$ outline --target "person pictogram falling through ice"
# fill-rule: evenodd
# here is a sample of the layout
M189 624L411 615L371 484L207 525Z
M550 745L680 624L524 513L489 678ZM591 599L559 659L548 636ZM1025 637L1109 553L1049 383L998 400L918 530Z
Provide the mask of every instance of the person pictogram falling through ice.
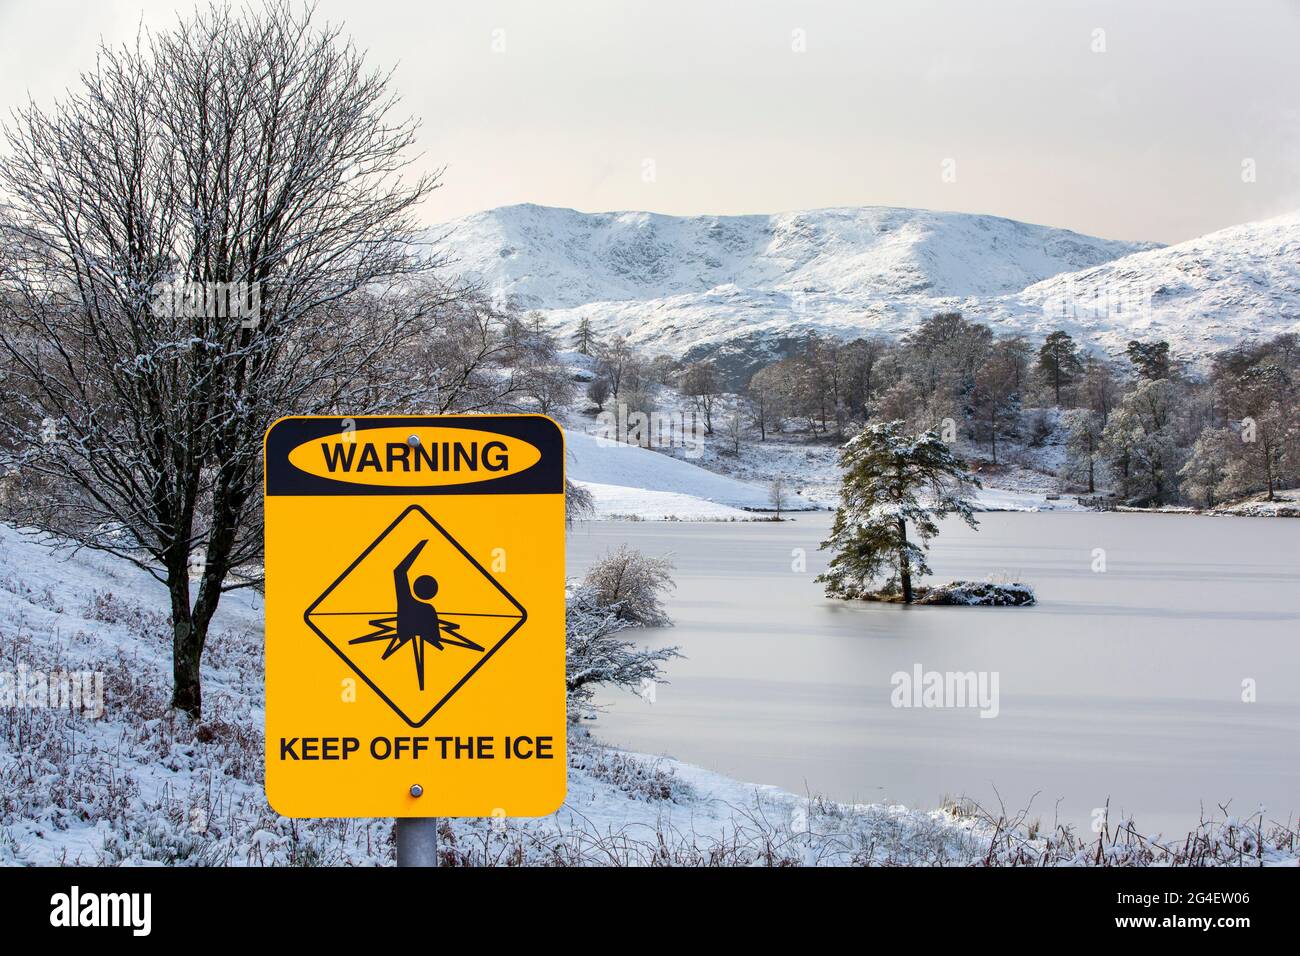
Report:
M353 645L388 640L388 645L381 658L386 660L408 643L412 645L419 689L423 690L425 685L425 643L442 652L445 644L481 652L485 648L459 633L459 624L441 619L432 601L438 595L439 585L433 576L424 573L411 582L410 570L429 540L425 539L417 543L393 571L397 613L393 616L373 619L368 622L376 631L350 641Z

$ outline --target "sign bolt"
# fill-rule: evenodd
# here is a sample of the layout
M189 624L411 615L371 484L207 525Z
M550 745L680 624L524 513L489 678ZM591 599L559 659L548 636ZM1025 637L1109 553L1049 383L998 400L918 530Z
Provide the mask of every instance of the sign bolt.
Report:
M410 793L412 797L420 797L423 793L423 787L419 784L413 784L410 788Z
M408 445L415 447L418 447L421 443L419 435L412 433L407 440Z

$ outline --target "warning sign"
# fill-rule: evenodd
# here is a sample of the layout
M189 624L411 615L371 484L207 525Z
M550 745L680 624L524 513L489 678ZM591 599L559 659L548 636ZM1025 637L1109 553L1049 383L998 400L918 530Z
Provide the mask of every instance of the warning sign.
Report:
M563 446L560 428L542 416L444 416L440 417L286 418L273 425L266 437L267 709L266 747L268 799L279 812L292 816L533 816L552 812L562 802L566 781L564 675Z

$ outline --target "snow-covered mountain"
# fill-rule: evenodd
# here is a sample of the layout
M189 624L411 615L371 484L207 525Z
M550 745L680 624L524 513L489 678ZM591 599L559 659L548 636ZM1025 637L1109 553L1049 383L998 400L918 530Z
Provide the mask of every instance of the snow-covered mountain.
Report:
M587 316L598 334L620 333L651 353L730 356L737 372L777 353L812 329L841 336L903 334L936 310L958 309L1005 332L1022 331L1036 337L1063 326L1086 344L1117 352L1132 337L1164 336L1184 355L1195 356L1252 334L1272 334L1297 327L1300 309L1300 214L1239 226L1170 247L1102 239L997 217L881 207L841 208L767 215L675 217L641 212L583 213L568 209L520 205L490 210L446 224L457 270L526 308L542 310L566 332Z
M988 216L881 207L838 208L770 215L677 217L643 212L583 213L574 210L526 204L492 209L448 224L460 268L515 297L528 308L572 308L599 301L654 300L730 287L812 294L965 296L1010 293L1059 273L1097 265L1151 245L1098 239L1067 231Z
M1077 338L1116 351L1131 337L1169 340L1181 355L1191 360L1244 339L1300 331L1300 215L1299 211L1267 220L1235 226L1171 246L1136 253L1089 269L1059 275L1035 284L1013 296L989 299L970 308L971 316L1038 335L1063 327Z

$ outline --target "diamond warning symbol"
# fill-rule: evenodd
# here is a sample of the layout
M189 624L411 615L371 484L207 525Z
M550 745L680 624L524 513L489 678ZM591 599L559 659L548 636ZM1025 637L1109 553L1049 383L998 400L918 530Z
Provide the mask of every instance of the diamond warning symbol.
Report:
M517 632L528 616L523 606L440 524L421 507L414 504L402 511L306 610L303 617L310 628L362 678L369 687L412 727L421 727Z

